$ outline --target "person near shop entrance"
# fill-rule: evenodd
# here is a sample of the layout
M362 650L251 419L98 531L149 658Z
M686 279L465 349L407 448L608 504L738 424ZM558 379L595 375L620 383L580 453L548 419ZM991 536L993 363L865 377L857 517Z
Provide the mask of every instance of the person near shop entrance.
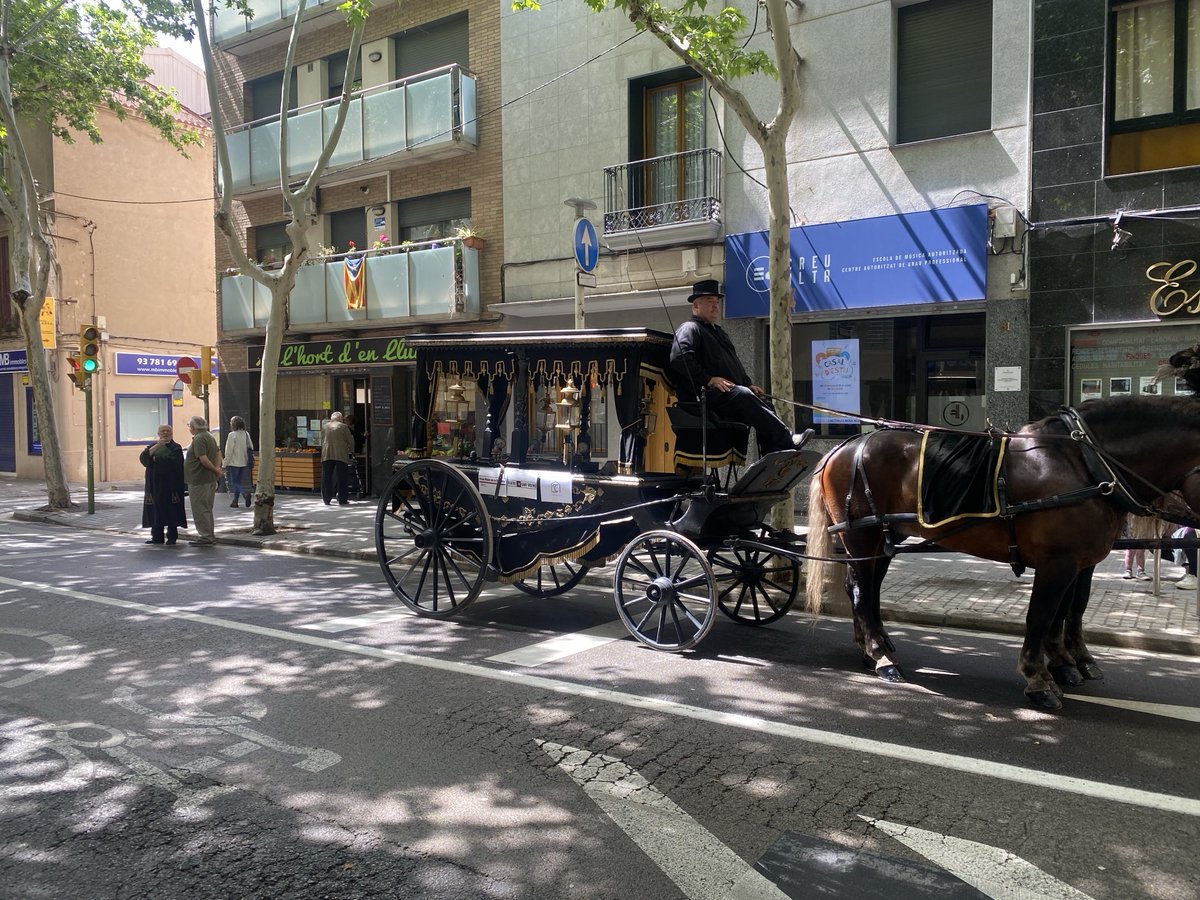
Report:
M224 460L230 491L233 494L231 508L237 508L240 496L245 495L245 505L248 509L252 504L252 488L246 484L252 464L253 443L245 427L244 419L238 415L230 418L230 431L226 438L224 453Z
M349 468L353 461L354 447L354 435L343 419L343 414L338 410L331 414L330 419L322 429L322 475L321 484L322 498L325 505L330 505L332 498L336 492L339 505L349 505L348 495L349 483Z
M724 296L716 279L697 281L689 298L692 305L692 317L676 330L670 353L671 364L683 377L686 392L689 384L697 396L704 389L707 409L721 418L740 422L755 429L760 447L764 453L797 448L803 443L804 437L793 433L777 414L760 387L752 383L728 335L717 323L721 315L721 304Z
M161 425L157 431L158 441L147 446L140 454L140 462L145 468L145 488L142 527L151 527L151 538L147 544L174 546L177 542L177 528L187 526L184 503L185 489L183 447L173 440L173 428L169 425Z
M193 521L197 535L196 539L188 542L192 546L215 546L215 526L213 512L217 482L224 473L220 463L220 450L218 442L209 430L207 421L201 416L191 416L187 423L193 438L184 461L184 472L189 494Z

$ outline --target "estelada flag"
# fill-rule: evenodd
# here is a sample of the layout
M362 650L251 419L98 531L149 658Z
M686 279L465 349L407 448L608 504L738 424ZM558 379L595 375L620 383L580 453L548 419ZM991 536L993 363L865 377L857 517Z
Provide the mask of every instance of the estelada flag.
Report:
M348 310L360 310L365 308L365 257L358 255L349 255L344 258L344 283L346 298L346 305Z

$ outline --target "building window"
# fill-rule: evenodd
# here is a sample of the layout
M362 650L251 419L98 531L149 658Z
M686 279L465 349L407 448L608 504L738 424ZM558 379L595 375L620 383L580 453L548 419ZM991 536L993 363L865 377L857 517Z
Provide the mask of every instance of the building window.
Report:
M249 116L248 121L254 121L279 115L282 98L283 72L276 72L271 75L246 83L247 101ZM297 109L297 87L295 71L292 71L289 99L289 110Z
M457 228L471 225L471 198L469 188L398 201L397 207L397 221L400 240L416 242L450 239L456 236Z
M1200 164L1200 0L1126 0L1111 3L1110 74L1108 174L1123 174Z
M286 223L281 222L274 224L254 227L255 258L258 263L266 268L281 266L285 257L291 250L291 242L286 230Z
M347 68L346 64L347 54L342 51L327 58L327 82L326 99L340 98L344 87ZM351 88L352 92L360 90L362 85L361 72L361 58L355 60L355 69Z
M991 126L992 0L927 0L897 9L896 143L901 144L988 130Z
M394 36L396 55L396 77L400 79L407 78L452 64L458 64L462 69L468 69L468 15L460 14L448 18L414 27Z
M340 253L348 252L352 241L357 250L364 251L368 249L367 234L367 214L364 208L355 208L337 212L330 214L330 233L331 243L335 252Z
M117 432L116 441L118 445L139 444L157 441L157 431L160 425L171 425L170 411L171 395L125 395L119 394L115 396L117 424Z

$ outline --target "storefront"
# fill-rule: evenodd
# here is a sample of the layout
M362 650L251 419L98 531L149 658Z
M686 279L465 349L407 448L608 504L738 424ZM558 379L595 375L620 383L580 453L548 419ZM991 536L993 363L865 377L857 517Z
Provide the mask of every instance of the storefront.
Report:
M989 358L987 340L989 266L1001 265L988 251L991 220L985 203L791 229L793 306L792 348L795 399L824 409L800 409L797 425L814 427L820 435L831 437L859 432L859 417L890 419L967 430L986 428L989 380L995 390L1006 391L1010 372L1019 385L1022 357ZM767 232L729 236L726 245L726 319L767 318L769 299ZM1014 266L1016 256L1003 260Z
M345 339L284 344L281 349L276 394L276 487L319 489L321 429L334 411L341 411L355 436L356 469L364 493L373 493L389 474L396 454L410 444L413 355L401 337ZM231 373L221 380L226 409L245 409L243 414L257 446L258 407L263 345L247 346L247 371Z

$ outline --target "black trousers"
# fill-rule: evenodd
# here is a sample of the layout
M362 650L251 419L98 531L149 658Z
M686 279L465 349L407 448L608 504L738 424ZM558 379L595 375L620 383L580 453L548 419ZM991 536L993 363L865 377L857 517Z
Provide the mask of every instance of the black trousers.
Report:
M151 539L156 543L164 543L164 526L158 525L151 526ZM166 543L176 543L177 539L177 525L168 525L166 528Z
M348 503L349 473L349 464L338 460L323 460L322 467L321 490L323 502L328 505L336 492L338 503Z
M793 448L792 432L776 413L768 400L756 396L748 387L738 386L726 392L706 388L707 408L721 418L737 421L754 428L762 452L766 453Z

